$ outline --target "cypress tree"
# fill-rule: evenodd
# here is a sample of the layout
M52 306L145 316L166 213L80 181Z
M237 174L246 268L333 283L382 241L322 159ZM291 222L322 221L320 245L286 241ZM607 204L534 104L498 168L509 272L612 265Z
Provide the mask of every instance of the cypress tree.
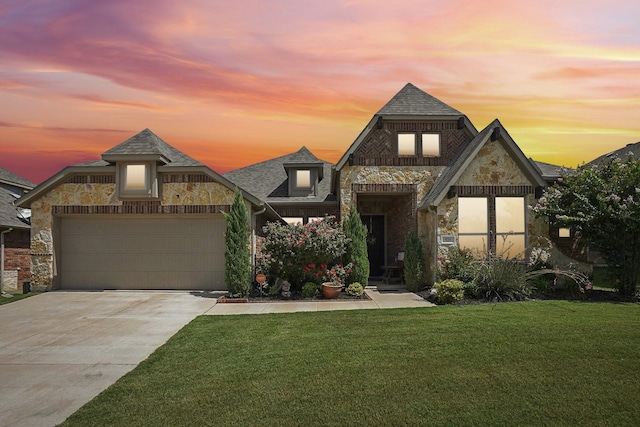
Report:
M251 285L251 269L250 250L249 231L248 212L241 192L236 190L230 213L224 213L227 227L225 233L225 241L226 245L225 254L225 280L229 291L234 295L247 296Z
M345 253L346 263L352 262L354 266L351 273L347 279L347 284L358 282L363 286L367 286L368 282L370 265L369 264L367 246L366 240L367 232L366 226L362 222L360 216L355 206L352 205L347 216L345 218L343 224L345 234L350 240L347 244Z
M404 266L404 279L408 290L412 292L421 291L424 286L424 282L425 276L424 271L423 252L422 243L415 232L410 232L405 243Z

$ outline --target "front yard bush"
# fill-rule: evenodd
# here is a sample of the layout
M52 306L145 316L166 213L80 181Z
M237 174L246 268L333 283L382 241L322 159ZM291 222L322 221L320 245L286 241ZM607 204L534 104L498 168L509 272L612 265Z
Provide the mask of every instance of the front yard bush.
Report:
M420 291L424 288L425 280L422 243L415 232L409 233L405 244L404 265L403 274L404 272L404 280L409 291L414 292Z
M308 282L303 285L302 290L302 294L303 298L312 298L316 296L318 289L318 285L312 282Z
M349 285L348 286L346 290L346 293L351 296L355 296L360 297L364 294L364 288L360 283L356 282Z
M518 300L523 300L530 296L532 287L527 280L525 266L516 260L506 259L496 257L494 258L488 258L480 262L476 277L474 281L477 285L478 295L489 300L513 301Z
M345 263L352 263L353 267L352 271L347 280L347 284L356 282L363 283L368 283L370 268L368 257L368 252L366 240L367 232L367 228L362 222L356 207L352 205L347 216L345 218L343 223L345 234L349 240L346 246L345 259Z
M464 285L462 281L455 279L448 279L441 282L434 283L434 287L437 293L438 298L438 302L442 304L449 304L461 301L464 296L463 285Z
M337 263L345 253L346 246L349 241L340 223L332 215L320 220L303 225L299 224L290 225L273 222L262 227L265 234L262 250L262 257L260 264L264 270L263 273L289 281L297 290L301 289L303 283L309 281L319 284L322 280L323 273L331 266Z
M251 262L248 212L241 192L236 190L230 213L224 213L226 221L225 242L225 280L228 289L233 295L247 296L251 286Z

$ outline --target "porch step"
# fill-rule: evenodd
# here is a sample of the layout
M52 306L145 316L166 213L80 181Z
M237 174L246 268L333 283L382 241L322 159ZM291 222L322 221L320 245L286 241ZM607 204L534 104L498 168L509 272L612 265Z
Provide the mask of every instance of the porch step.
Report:
M389 284L381 283L377 283L376 286L378 291L389 291L406 290L406 285L401 283L393 283Z

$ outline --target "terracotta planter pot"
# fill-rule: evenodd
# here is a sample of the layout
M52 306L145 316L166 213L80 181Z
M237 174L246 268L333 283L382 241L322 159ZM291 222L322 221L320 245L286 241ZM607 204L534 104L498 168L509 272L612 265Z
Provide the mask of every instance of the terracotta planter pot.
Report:
M329 299L336 298L339 296L342 290L343 286L341 285L334 285L332 282L322 283L322 289L324 297Z

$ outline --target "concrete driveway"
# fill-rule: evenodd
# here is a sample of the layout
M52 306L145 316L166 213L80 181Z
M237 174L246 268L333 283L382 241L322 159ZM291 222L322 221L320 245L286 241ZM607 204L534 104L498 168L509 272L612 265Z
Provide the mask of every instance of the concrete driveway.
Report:
M80 407L132 369L196 316L205 313L217 303L213 295L183 292L106 291L102 292L50 292L0 307L0 426L53 426L63 421Z

